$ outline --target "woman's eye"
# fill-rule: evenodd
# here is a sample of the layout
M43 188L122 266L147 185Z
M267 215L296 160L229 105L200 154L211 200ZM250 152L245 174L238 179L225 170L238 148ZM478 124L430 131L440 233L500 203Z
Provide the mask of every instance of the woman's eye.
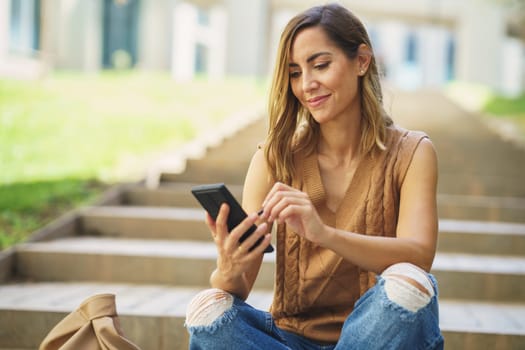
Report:
M289 74L290 78L293 78L291 79L299 77L301 73L300 71L291 71Z
M324 63L319 63L314 66L315 69L320 70L327 68L330 64L332 62L322 62Z

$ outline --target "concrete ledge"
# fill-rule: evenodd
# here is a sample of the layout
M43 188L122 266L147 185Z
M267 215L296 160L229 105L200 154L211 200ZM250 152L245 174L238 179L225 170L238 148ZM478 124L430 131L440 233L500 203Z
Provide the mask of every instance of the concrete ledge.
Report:
M74 236L79 230L79 218L84 208L70 210L41 228L35 231L27 238L26 242L35 242L46 241ZM0 252L0 283L8 282L14 276L16 267L15 248L13 247ZM113 204L117 204L121 202L121 195L125 185L117 185L104 192L94 203L96 205Z
M506 197L461 195L440 193L437 198L438 206L438 211L440 218L447 219L459 219L464 220L466 219L484 221L499 221L506 222L525 223L525 198L517 197Z
M21 244L17 248L17 266L16 273L18 278L42 281L94 281L126 283L201 286L208 285L209 277L216 266L216 246L211 242L103 238L91 237L77 237L46 242ZM273 288L274 274L274 254L266 254L261 272L256 283L257 288L269 289Z
M162 183L158 188L152 189L139 186L129 188L123 193L124 203L125 205L134 206L146 206L169 207L186 207L201 208L198 202L191 193L191 187L197 184L195 183L176 183ZM234 196L240 201L242 200L242 185L236 184L227 184L227 186Z
M42 281L96 281L131 283L155 283L176 285L201 286L208 285L209 276L216 266L216 247L212 241L205 242L170 240L123 239L99 237L77 237L45 242L23 244L17 247L17 273L19 277ZM525 258L518 256L511 257L464 254L437 253L432 271L438 279L440 286L440 295L446 298L525 302ZM275 254L266 254L262 268L256 283L257 288L273 289Z
M458 252L472 254L482 254L506 256L521 256L525 250L525 224L521 223L478 221L456 220L448 220L442 219L439 222L438 249L441 252Z
M11 279L14 273L15 269L15 252L14 248L8 248L0 252L0 283L4 283Z
M67 212L31 234L27 240L27 242L35 242L51 240L75 235L79 231L80 227L79 217L80 217L85 208L77 208ZM95 200L93 205L113 205L120 204L122 192L126 185L117 185L110 188L101 194L99 198Z
M200 289L180 288L151 285L139 286L128 284L70 283L24 283L14 285L0 286L0 349L12 347L35 349L51 329L70 312L76 309L85 298L101 293L111 293L116 295L117 311L125 336L143 349L168 350L187 349L188 336L184 324L186 305ZM248 302L256 308L268 310L271 293L253 292Z
M146 239L175 239L188 240L192 239L200 241L205 240L210 240L210 233L205 224L204 210L197 208L140 207L138 206L130 206L110 207L105 206L87 208L83 213L81 217L81 228L79 232L84 235L99 235L109 237L120 237Z
M0 309L2 313L0 320L0 349L12 346L34 349L53 326L74 309L87 297L100 293L112 293L116 295L117 309L125 335L142 348L163 350L172 349L187 349L187 334L183 325L186 306L200 288L181 288L149 285L82 283L22 283L0 287ZM447 349L521 349L525 343L525 304L470 302L440 299L440 326L444 335ZM257 309L267 310L271 302L272 292L256 290L250 296L248 302Z

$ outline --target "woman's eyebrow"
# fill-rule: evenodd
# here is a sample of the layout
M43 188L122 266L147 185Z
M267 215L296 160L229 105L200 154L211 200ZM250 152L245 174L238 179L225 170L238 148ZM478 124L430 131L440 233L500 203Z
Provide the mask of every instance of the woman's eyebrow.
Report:
M325 51L321 52L315 53L308 57L306 61L308 63L309 63L314 60L320 56L327 55L333 55L329 52L326 52ZM293 62L291 62L290 64L289 62L289 67L298 67L298 64Z

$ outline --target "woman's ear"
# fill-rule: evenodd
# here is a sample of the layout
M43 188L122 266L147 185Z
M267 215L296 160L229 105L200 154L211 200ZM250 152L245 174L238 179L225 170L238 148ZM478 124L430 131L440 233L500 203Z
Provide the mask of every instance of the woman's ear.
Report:
M363 43L358 48L358 53L357 57L358 61L359 75L363 76L367 72L372 56L372 51L369 47L369 46Z

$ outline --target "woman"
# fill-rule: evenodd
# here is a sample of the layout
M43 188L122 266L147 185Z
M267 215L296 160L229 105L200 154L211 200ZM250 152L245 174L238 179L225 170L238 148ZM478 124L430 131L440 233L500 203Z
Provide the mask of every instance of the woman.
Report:
M215 222L208 216L206 220L218 249L217 268L210 278L212 289L201 292L189 304L186 324L190 333L190 349L438 349L444 347L438 321L436 280L429 273L436 250L437 228L436 198L437 160L433 145L425 134L405 130L395 125L382 108L382 96L377 67L369 38L363 25L354 15L340 5L332 4L312 8L298 15L289 22L282 35L272 85L269 104L270 126L267 140L254 155L245 180L243 206L250 216L234 230L227 232L226 223L229 208L224 204ZM276 224L276 279L271 313L253 309L244 302L251 291L262 262L263 251L270 242L270 233L272 224ZM237 239L254 223L259 224L255 233L241 245ZM252 250L248 249L262 236L264 243Z

